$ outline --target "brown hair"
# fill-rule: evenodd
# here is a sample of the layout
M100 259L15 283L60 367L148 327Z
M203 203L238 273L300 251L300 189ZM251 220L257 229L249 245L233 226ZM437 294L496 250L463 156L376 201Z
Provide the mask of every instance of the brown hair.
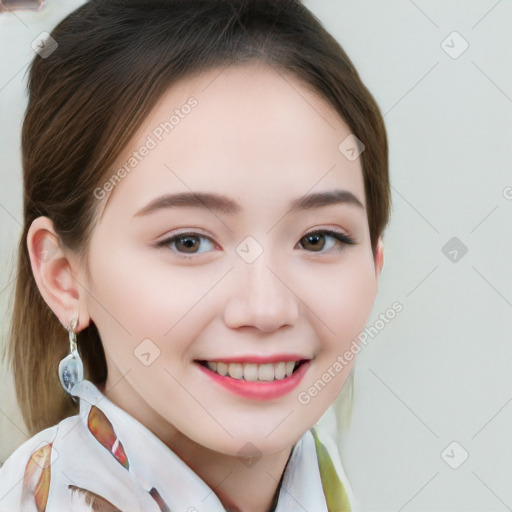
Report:
M369 228L373 253L390 215L387 141L383 118L375 101L342 48L300 0L95 0L91 0L66 17L51 33L59 47L46 58L36 56L31 65L29 79L29 100L22 131L22 148L24 191L24 223L19 246L17 277L9 344L9 358L15 378L16 392L23 416L31 433L41 430L76 412L76 407L61 387L57 374L58 363L68 352L67 334L40 294L32 274L26 243L27 232L33 220L39 216L49 216L63 245L85 258L89 238L98 215L99 203L93 192L107 177L114 162L163 93L173 84L188 75L217 67L259 60L291 74L328 101L365 146L362 161ZM98 384L105 382L107 369L101 340L93 322L78 335L87 378Z

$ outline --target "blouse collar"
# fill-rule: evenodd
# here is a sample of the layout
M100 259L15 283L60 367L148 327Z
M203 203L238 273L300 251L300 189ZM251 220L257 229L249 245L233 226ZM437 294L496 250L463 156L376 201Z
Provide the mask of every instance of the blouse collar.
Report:
M152 495L162 511L186 511L191 510L215 512L225 512L224 507L214 492L193 470L153 433L133 417L113 403L90 382L84 380L74 392L80 397L80 418L86 429L105 450L105 454L116 459L119 464L118 470L128 471L141 486ZM275 512L290 512L300 510L311 512L332 512L335 505L337 510L350 510L346 491L339 478L328 451L318 437L314 428L305 433L294 446L284 472ZM344 508L338 508L342 500Z

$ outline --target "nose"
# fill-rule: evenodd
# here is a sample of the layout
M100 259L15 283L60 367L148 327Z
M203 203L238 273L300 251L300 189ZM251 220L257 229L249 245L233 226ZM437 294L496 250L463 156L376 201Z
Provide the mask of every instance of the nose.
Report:
M299 320L299 306L300 300L294 293L291 284L284 274L276 269L269 266L268 261L262 256L250 264L241 261L237 262L239 267L232 277L234 283L233 292L226 305L224 312L224 322L229 328L252 327L266 333L275 331L284 326L294 326Z

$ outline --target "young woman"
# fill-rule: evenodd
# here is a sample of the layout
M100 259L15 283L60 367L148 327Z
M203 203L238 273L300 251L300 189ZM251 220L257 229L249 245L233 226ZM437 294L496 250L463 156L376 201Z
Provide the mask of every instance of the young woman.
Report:
M23 127L24 221L9 351L20 405L33 437L16 450L0 470L0 511L223 511L262 512L354 510L353 497L336 451L314 426L342 390L354 362L351 350L372 309L383 260L382 236L390 211L386 132L379 109L343 50L299 0L91 0L63 20L52 32L54 52L32 63L29 84L29 102Z

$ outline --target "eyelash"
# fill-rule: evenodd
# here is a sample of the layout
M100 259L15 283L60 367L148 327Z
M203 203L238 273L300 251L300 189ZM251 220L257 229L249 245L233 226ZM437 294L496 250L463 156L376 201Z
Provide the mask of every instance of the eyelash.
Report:
M357 243L355 239L350 236L338 231L330 229L322 229L309 232L302 236L299 241L309 236L316 235L326 235L331 237L346 245L356 245ZM209 237L201 233L195 232L181 232L156 243L156 247L168 248L172 243L181 238L185 238L188 236L207 239L214 245L216 245L214 241ZM174 249L173 252L179 257L185 259L191 259L202 253L183 254ZM322 255L324 251L307 251L313 253L317 252Z

